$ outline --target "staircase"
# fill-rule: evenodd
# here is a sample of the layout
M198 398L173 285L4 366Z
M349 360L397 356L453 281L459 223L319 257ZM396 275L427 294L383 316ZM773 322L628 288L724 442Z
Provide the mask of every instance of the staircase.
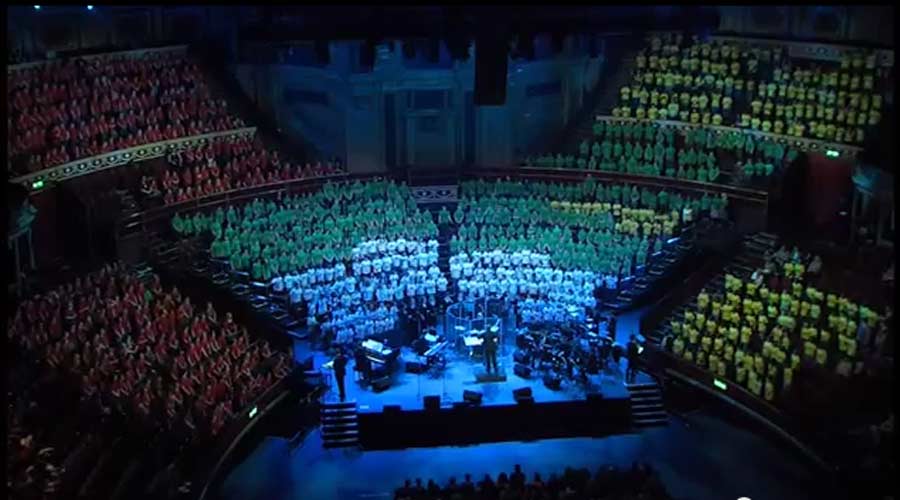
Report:
M313 144L294 138L288 138L280 132L275 118L263 112L245 91L235 76L229 71L221 57L222 49L199 45L192 47L192 53L207 76L206 80L213 96L225 99L231 112L235 115L241 117L248 126L257 126L257 134L268 148L279 150L292 160L301 164L312 161L321 156Z
M616 65L616 71L603 70L610 78L602 78L600 84L603 88L595 100L595 104L589 113L582 114L576 122L566 129L559 141L554 144L551 150L554 154L558 152L577 154L579 146L583 140L593 143L593 126L596 115L610 115L613 108L617 105L621 88L631 80L635 64L636 52L627 52L616 62L609 62Z
M342 402L322 403L320 410L321 428L322 439L324 448L338 448L355 447L359 445L359 435L357 405L355 402Z
M668 414L665 409L663 401L661 389L656 382L625 384L630 394L630 401L632 413L632 424L634 428L639 428L660 427L668 425Z
M756 233L743 237L743 247L725 267L707 282L705 288L711 291L720 291L724 289L725 275L730 274L741 279L749 279L754 270L761 268L765 263L765 253L776 251L777 237L769 233ZM661 322L655 330L644 334L652 344L662 347L662 340L671 333L671 320L683 320L685 310L696 308L694 297L687 298L688 302L680 305L671 313L667 319Z

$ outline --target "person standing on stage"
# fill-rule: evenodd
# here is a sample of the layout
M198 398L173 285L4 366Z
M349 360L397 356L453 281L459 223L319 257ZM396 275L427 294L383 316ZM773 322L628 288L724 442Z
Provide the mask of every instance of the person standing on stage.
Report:
M639 352L639 347L634 335L630 335L629 341L627 345L627 356L626 379L626 383L632 383L635 381L637 373L637 367Z
M348 358L344 354L342 349L334 359L334 372L338 388L340 401L344 402L346 397L345 390L345 384L346 366L348 362Z
M495 332L488 331L485 335L484 339L483 348L487 374L497 374L497 340Z

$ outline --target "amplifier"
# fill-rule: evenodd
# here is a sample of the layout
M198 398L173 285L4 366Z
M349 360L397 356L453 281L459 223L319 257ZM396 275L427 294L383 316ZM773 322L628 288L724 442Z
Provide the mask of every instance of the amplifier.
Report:
M531 387L526 387L522 388L513 390L514 399L517 401L524 398L531 397L532 395L532 391Z
M476 405L480 405L483 397L482 393L468 390L464 390L463 396L463 400Z
M514 374L522 378L530 378L531 374L531 368L526 365L518 363L514 365Z
M561 387L561 379L554 375L548 374L543 377L543 382L546 387L552 390L559 390Z
M425 410L439 410L441 405L440 396L433 395L431 396L425 396L423 401Z

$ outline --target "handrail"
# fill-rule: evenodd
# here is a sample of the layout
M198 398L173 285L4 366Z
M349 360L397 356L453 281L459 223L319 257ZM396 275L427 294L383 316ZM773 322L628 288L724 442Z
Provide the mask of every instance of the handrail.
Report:
M768 203L768 192L756 189L732 186L721 184L628 173L607 171L575 169L548 169L533 167L506 168L502 167L485 167L479 169L475 169L465 175L474 176L509 177L513 178L534 179L544 178L550 180L556 179L571 181L583 180L589 177L599 180L616 181L663 189L673 189L713 194L725 194L733 198L758 203Z
M139 57L152 53L186 51L188 45L175 45L171 46L125 50L95 54L80 55L72 56L65 56L58 58L36 61L7 66L7 74L10 75L22 70L27 69L65 60L77 59L86 60L109 58L118 56Z
M787 47L789 57L797 59L809 59L823 61L838 61L846 53L854 53L863 50L873 51L876 55L876 64L885 67L893 67L894 57L894 50L885 48L863 47L831 42L823 42L788 40L782 40L770 38L763 36L759 37L737 34L733 35L724 32L709 37L714 41L734 43L753 46L768 46Z
M697 192L711 194L727 194L730 198L757 204L768 205L768 194L764 191L710 183L615 172L596 171L543 169L530 167L477 167L460 174L459 180L471 178L498 178L505 177L532 180L544 180L551 181L560 180L572 182L584 180L591 177L597 180L615 181L662 189ZM195 199L175 204L156 207L135 213L120 222L124 227L132 228L140 226L145 233L149 226L177 213L189 213L200 210L209 210L221 204L249 199L281 196L317 187L328 182L342 183L377 178L391 178L389 173L376 173L354 174L343 173L335 175L308 178L232 190L207 197Z
M151 208L134 214L121 222L133 227L135 223L146 225L179 212L190 212L198 210L211 208L223 203L236 201L246 198L255 198L282 195L329 182L347 182L369 178L387 177L383 174L352 174L343 173L332 175L306 178L283 182L272 183L232 190L206 197L189 200L184 202Z
M256 127L248 127L167 140L114 151L91 157L81 159L47 169L13 178L11 182L20 184L30 191L34 192L44 188L47 182L60 182L77 177L128 164L147 160L163 156L171 151L182 150L198 146L210 141L222 138L231 138L255 135ZM34 187L40 180L44 184L39 187Z
M594 120L599 121L618 123L655 123L661 126L672 127L682 130L688 129L705 128L721 133L737 133L748 134L773 141L798 147L804 151L823 151L827 149L835 150L853 157L864 151L862 147L813 139L763 132L751 129L727 126L703 124L696 124L675 120L656 120L619 117L604 115L596 115Z
M664 372L669 376L674 377L724 401L775 432L788 442L807 456L811 461L824 470L833 471L833 469L809 444L804 442L802 435L796 436L797 430L792 420L776 407L754 395L729 379L725 391L714 389L713 381L717 379L715 375L704 369L687 363L658 347L648 344L648 352L658 360L662 360L664 364Z

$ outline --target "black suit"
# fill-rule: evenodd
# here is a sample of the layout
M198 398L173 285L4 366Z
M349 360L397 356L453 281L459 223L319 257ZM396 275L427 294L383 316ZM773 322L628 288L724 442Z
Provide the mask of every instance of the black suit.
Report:
M340 353L334 360L334 370L336 381L338 386L340 401L343 402L346 396L345 391L345 385L344 381L346 373L346 366L348 362L347 357Z

